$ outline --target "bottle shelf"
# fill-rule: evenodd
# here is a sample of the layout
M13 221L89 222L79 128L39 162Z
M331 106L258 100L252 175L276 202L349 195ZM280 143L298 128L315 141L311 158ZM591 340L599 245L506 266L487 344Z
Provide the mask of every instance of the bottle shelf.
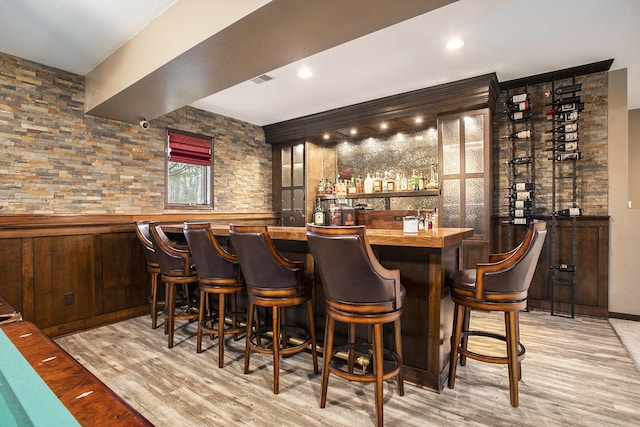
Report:
M389 192L359 193L355 194L347 194L349 195L339 197L333 194L318 196L315 198L322 200L335 200L339 198L342 199L361 199L384 198L407 197L415 197L436 196L440 196L440 189L435 189L431 190L411 191Z

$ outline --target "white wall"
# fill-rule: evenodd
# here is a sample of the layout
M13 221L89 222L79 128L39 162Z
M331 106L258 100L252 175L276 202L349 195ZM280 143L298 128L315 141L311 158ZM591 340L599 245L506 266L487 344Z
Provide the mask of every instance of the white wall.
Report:
M627 109L627 69L613 71L609 72L609 117L608 121L609 207L610 222L609 279L609 309L610 313L640 315L640 209L629 209L627 205L629 192L629 113Z

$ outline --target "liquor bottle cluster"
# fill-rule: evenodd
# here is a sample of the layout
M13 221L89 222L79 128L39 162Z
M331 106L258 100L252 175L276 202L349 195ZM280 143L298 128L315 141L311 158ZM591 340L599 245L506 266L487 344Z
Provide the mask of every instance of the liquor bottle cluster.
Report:
M507 141L507 150L510 154L510 158L503 162L507 166L509 173L509 186L505 187L506 192L504 196L507 200L503 205L502 216L510 217L502 222L517 225L528 225L533 220L534 200L534 192L535 188L533 163L534 159L533 142L534 133L531 121L532 113L531 109L532 105L530 97L525 86L524 91L511 95L507 92L506 108L505 112L509 121L509 134L501 138Z

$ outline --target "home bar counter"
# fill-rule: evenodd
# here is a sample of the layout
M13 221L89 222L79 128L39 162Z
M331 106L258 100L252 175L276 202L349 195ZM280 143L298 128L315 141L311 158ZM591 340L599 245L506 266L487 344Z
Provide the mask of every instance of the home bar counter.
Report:
M406 297L403 304L402 333L404 368L405 380L440 393L447 379L451 332L453 319L453 305L445 282L446 276L460 266L460 249L462 241L473 237L473 230L469 228L440 228L435 230L420 230L417 235L404 234L402 230L378 229L366 229L367 237L382 265L387 268L400 270L402 284L406 289ZM291 259L304 260L307 271L313 272L313 259L306 246L306 227L291 227L269 226L269 234L282 254ZM319 279L316 274L315 301L316 325L321 339L324 326L324 300ZM213 224L212 229L217 236L229 236L229 229L227 225ZM181 225L175 224L166 228L178 229Z

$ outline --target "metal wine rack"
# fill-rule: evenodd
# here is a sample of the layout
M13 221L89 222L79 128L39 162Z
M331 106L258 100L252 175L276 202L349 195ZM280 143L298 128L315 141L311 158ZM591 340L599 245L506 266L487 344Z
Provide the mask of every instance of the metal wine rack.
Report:
M557 315L555 305L556 301L555 290L558 286L569 288L570 294L571 318L575 318L576 263L577 257L577 215L570 214L572 222L572 244L571 259L567 261L565 254L559 253L558 232L558 213L561 209L578 208L576 204L577 194L577 162L581 157L578 144L579 138L579 123L580 113L584 107L579 94L581 87L572 76L570 84L557 85L556 79L552 80L552 85L550 94L551 100L547 114L551 124L549 145L548 149L552 154L549 159L552 163L552 171L551 248L551 280L550 299L551 315ZM571 197L567 198L567 185L571 186ZM562 146L562 151L558 150Z

